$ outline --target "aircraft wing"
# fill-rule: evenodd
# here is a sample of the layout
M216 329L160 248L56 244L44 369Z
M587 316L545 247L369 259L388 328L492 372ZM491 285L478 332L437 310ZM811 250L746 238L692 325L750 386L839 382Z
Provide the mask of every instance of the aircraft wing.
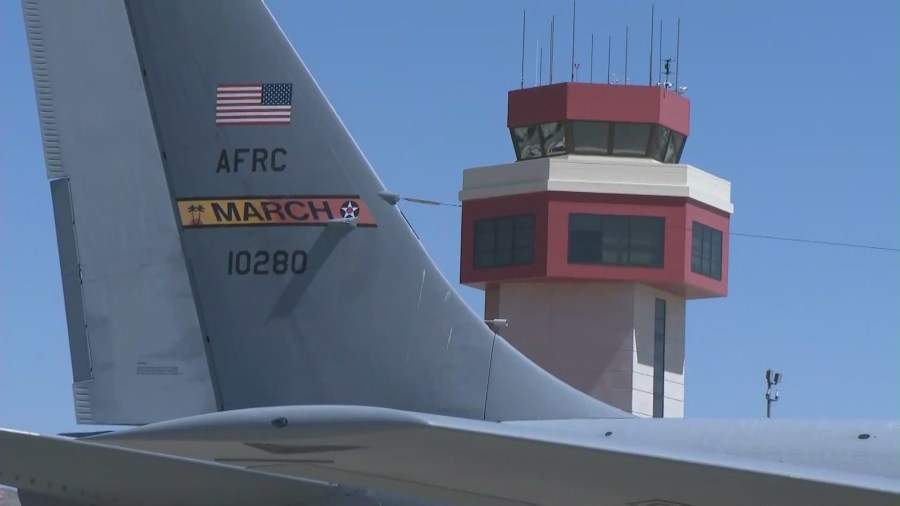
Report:
M213 506L259 504L321 504L334 496L338 490L335 485L260 473L230 466L119 448L112 448L73 439L6 430L0 430L0 484L18 488L21 497L38 497L37 501L27 501L31 504L108 505L172 505Z
M887 467L883 476L872 476L773 459L763 460L707 451L679 450L675 447L641 443L616 435L622 421L601 421L596 427L613 427L590 435L548 430L535 426L467 420L377 408L326 406L266 408L203 415L90 438L93 442L171 454L289 477L302 477L391 492L430 500L499 505L545 505L736 506L837 505L857 504L895 506L900 498L900 482Z

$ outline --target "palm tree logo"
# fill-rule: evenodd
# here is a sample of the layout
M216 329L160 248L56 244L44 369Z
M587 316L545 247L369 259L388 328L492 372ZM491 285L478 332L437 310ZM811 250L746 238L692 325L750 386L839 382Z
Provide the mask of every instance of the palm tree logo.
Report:
M196 205L191 204L187 209L191 215L191 225L202 225L202 216L205 211L205 208L202 204Z

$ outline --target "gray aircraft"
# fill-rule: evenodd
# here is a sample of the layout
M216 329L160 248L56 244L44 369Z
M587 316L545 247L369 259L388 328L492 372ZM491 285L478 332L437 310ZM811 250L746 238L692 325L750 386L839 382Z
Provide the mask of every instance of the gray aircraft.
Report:
M678 506L897 505L900 500L900 426L897 422L745 420L639 419L585 395L540 369L489 328L464 302L438 270L396 205L397 199L378 178L262 1L22 0L56 224L74 380L73 391L78 423L137 426L107 433L59 436L0 430L0 483L18 488L25 506L88 505L396 505L432 503L502 505Z

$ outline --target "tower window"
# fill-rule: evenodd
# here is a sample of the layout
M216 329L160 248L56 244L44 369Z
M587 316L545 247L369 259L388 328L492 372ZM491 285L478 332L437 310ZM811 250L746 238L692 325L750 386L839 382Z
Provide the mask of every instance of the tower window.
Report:
M654 125L648 156L657 160L663 161L667 152L667 148L671 141L672 130L662 125Z
M546 123L541 125L541 131L544 141L544 153L549 156L551 155L564 154L566 151L565 131L563 122L555 122L551 123Z
M628 156L647 157L648 143L650 139L653 125L649 124L633 123L616 123L614 126L612 150L612 156Z
M665 163L678 163L680 159L683 150L686 137L682 134L673 131L670 138L669 142L666 147L665 155L662 161Z
M665 368L666 322L666 301L658 297L655 301L654 327L653 390L653 418L660 418L664 416L664 406Z
M576 154L595 155L600 155L604 156L608 155L610 124L606 122L586 121L572 121L572 130L574 151Z
M686 140L686 136L660 124L592 121L588 120L568 120L525 126L511 127L510 131L516 153L516 157L519 161L571 153L585 155L650 158L665 163L678 163Z
M480 268L499 267L531 264L533 260L534 226L534 215L518 215L493 218L480 219L475 222L474 253L474 268Z
M691 271L717 280L721 280L722 270L722 232L695 221L692 224L692 244L691 267Z
M540 131L539 126L528 126L511 129L518 159L523 160L542 157L543 153L542 146L543 142Z
M531 126L511 128L511 132L518 160L524 160L567 153L566 142L565 123L560 121Z
M662 267L664 263L664 250L665 218L648 216L602 215L573 213L569 215L569 232L568 259L569 263L584 264L603 264Z

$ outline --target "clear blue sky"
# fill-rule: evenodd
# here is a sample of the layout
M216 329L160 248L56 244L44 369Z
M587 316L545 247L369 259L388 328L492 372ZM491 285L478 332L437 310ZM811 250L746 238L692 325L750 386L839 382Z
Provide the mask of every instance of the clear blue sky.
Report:
M692 131L682 160L731 180L736 209L731 229L741 232L900 247L900 132L898 128L898 24L900 5L896 2L766 2L657 1L657 17L665 20L666 55L674 56L674 18L682 16L681 79L692 101ZM463 168L511 161L514 155L505 125L506 91L518 86L521 11L528 9L526 83L534 81L534 46L539 37L546 53L550 14L557 14L556 80L569 77L571 2L524 1L387 2L271 0L270 7L385 183L401 194L455 202ZM781 400L775 407L776 417L900 417L900 253L733 237L729 297L688 304L686 416L694 417L759 417L764 411L764 370L771 366L785 373ZM0 346L0 426L43 431L85 429L74 424L70 369L56 242L19 1L0 1ZM590 32L596 33L595 77L606 75L606 35L614 33L613 72L622 77L624 26L630 26L629 81L646 83L650 1L579 2L577 52L581 79L588 75ZM404 210L448 278L458 280L459 216L457 208L405 205ZM471 305L481 311L482 292L460 288Z

